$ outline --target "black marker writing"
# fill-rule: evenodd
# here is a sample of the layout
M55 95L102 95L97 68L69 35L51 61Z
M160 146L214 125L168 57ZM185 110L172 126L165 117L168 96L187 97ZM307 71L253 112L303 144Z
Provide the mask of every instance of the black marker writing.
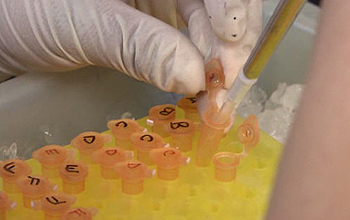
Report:
M29 176L27 177L31 179L30 185L33 185L35 181L35 185L38 185L40 183L40 179L38 178L33 177Z
M185 128L189 127L189 123L187 122L170 122L170 127L175 130L176 129L181 128L179 127L183 127Z
M171 107L165 107L161 112L160 110L159 114L166 116L170 114L175 111L175 109Z
M79 166L77 165L66 165L65 170L68 172L80 173L79 172L78 170L74 170Z
M84 142L89 143L87 144L91 144L95 141L96 137L93 135L89 136L84 136L83 138Z
M153 136L152 136L148 134L144 135L143 134L140 138L140 140L144 141L145 140L148 142L150 142L154 140Z
M115 126L119 127L121 125L123 125L123 127L127 127L128 125L125 121L121 121L115 124Z
M17 166L13 163L15 162L11 162L6 164L5 163L4 169L8 172L13 173L11 174L15 174L15 173L12 169L16 167Z
M58 205L64 203L66 203L66 201L59 201L56 197L52 196L50 197L45 197L46 200L50 203L54 205Z

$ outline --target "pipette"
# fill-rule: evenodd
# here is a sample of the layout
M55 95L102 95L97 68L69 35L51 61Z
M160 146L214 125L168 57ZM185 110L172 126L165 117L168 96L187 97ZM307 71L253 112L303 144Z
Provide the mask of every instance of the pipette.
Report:
M246 93L255 82L281 40L290 27L293 21L306 1L307 0L281 0L263 32L249 58L241 71L238 75L229 91L225 102L221 108L215 119L218 122L222 122L226 121L239 104Z

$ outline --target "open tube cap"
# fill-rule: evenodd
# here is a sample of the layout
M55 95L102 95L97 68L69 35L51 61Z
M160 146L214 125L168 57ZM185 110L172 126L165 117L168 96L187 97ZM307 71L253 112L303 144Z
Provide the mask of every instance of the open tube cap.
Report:
M256 146L259 141L259 127L257 118L253 115L251 115L239 126L237 134L240 141L245 145L247 149L245 150L249 151L252 147Z

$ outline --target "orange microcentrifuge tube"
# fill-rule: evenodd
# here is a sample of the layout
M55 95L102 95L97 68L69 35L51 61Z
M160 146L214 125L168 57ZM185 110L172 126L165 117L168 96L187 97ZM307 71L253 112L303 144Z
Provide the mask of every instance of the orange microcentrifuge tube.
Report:
M45 216L45 220L59 220L62 215L74 204L76 200L75 196L70 195L61 193L50 193L41 199L33 202L31 204L33 209L40 209L44 212Z
M33 207L31 205L32 201L39 200L47 194L55 190L59 186L50 183L48 179L46 177L33 175L29 175L18 180L18 185L20 190L23 195L23 203L24 207L29 208Z
M224 135L224 130L230 123L230 118L228 115L226 120L222 123L222 118L219 123L216 117L219 111L216 101L216 97L218 92L223 89L225 78L222 67L219 61L214 59L209 61L205 68L206 74L206 87L208 94L208 109L204 112L203 119L204 125L203 123L197 145L196 158L196 162L195 160L197 166L209 166L212 157L218 149L220 142Z
M92 153L97 150L103 148L104 144L108 143L112 141L112 139L111 135L107 134L101 134L97 132L84 132L75 137L71 142L71 145L79 150L80 158L83 162L89 163L93 163L92 157Z
M77 161L66 161L61 167L59 173L62 180L63 186L63 191L66 193L73 194L77 194L83 192L85 189L85 181L88 174L88 169L87 165L81 162Z
M204 113L204 123L201 129L200 135L198 140L196 154L196 159L195 164L198 166L209 166L211 160L213 155L215 154L219 146L221 140L224 136L224 132L225 128L229 125L230 121L225 122L227 123L221 124L215 124L217 123L211 121L207 121L207 119L209 120L211 114L210 111L208 111Z
M138 132L131 135L131 139L137 151L137 160L138 160L146 164L147 165L151 165L155 163L150 159L149 154L149 153L152 149L164 147L166 146L166 143L161 136L155 133L149 132L151 133L144 133Z
M138 122L132 119L121 119L119 120L113 120L108 122L107 125L108 127L112 132L115 138L115 143L117 147L128 150L133 150L133 145L130 139L131 134L136 132L140 132L144 130L144 128L139 125Z
M195 126L193 122L191 120L187 119L178 119L173 121L168 124L168 128L171 138L172 142L172 146L176 147L177 148L181 151L186 152L192 150L192 147L193 137L195 133Z
M64 213L64 215L59 219L62 220L92 220L94 216L98 213L98 211L97 209L92 207L91 208L87 208L77 207L79 208L74 208L70 209Z
M150 156L157 166L157 174L159 179L168 180L174 180L178 178L179 174L179 166L182 165L186 165L190 162L190 158L188 157L183 156L181 152L179 150L172 148L168 147L170 148L162 148L154 149L150 151Z
M118 173L122 180L122 191L127 194L131 194L133 195L140 194L143 190L143 183L145 178L154 176L155 172L155 170L149 168L141 162L137 161L124 161L126 162L121 162L116 164L115 169L117 173Z
M113 147L108 148L99 149L93 153L93 159L99 163L101 167L101 175L103 178L110 179L115 179L119 177L117 173L116 174L115 169L114 167L116 163L121 162L128 160L132 160L134 156L134 155L133 151L129 151L123 150L119 148Z
M154 132L162 136L162 137L166 137L169 136L167 129L167 124L171 121L175 119L175 115L176 111L175 110L175 106L171 104L167 104L163 105L160 105L152 107L149 111L148 122L151 122L152 126L152 132Z
M17 184L16 184L19 178L29 175L32 171L30 166L24 161L19 159L9 159L11 160L4 161L0 161L0 175L3 179L3 190L8 193L18 193L19 191Z
M177 104L178 107L184 110L185 114L185 118L188 119L192 120L194 122L201 122L201 120L200 116L198 112L197 105L197 98L195 97L184 97L178 101Z
M235 154L230 152L219 152L213 156L213 163L215 167L215 177L218 181L227 182L234 180L236 177L236 167L239 165L241 157L239 154Z
M50 178L58 178L59 176L59 169L62 164L68 159L73 159L76 153L72 150L68 150L65 148L61 146L57 145L47 145L33 152L32 156L41 163L42 173L45 177Z
M10 200L6 193L0 191L0 219L2 220L6 220L6 211L8 211L12 209L16 206L16 203Z
M257 118L253 115L251 115L239 126L238 131L238 137L241 142L245 145L245 149L244 156L248 156L247 155L252 148L259 142L259 127Z

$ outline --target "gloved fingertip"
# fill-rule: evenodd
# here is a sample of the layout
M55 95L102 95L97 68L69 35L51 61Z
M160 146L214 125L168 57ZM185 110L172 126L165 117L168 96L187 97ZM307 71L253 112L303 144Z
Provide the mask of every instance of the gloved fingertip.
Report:
M194 95L201 91L205 89L205 81L204 66L204 62L200 55L199 57L186 59L181 64L177 64L172 71L173 71L173 75L172 86L175 92L179 94Z

